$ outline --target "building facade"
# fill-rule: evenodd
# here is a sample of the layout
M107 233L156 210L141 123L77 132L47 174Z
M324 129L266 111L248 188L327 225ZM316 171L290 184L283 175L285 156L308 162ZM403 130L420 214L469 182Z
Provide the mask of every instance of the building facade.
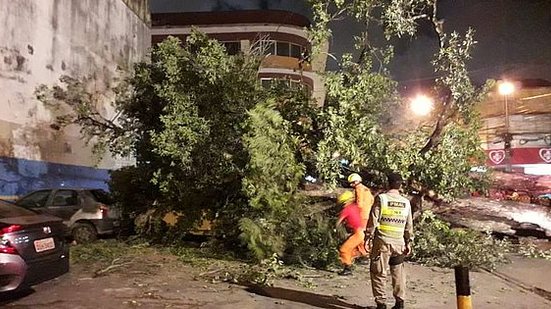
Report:
M35 90L40 85L52 86L59 83L59 78L64 75L90 78L89 89L105 95L105 102L109 101L108 87L119 68L128 68L132 63L142 59L150 45L150 17L148 0L113 0L91 1L56 0L0 0L0 89L2 93L0 100L0 196L20 195L36 188L66 186L93 187L105 188L109 170L117 167L121 162L110 157L104 158L99 164L81 138L78 127L59 128L52 125L57 115L55 110L36 99ZM110 112L108 104L99 107L107 116Z
M152 43L157 44L169 36L179 37L183 41L191 32L193 27L224 44L229 53L249 53L252 48L259 47L265 54L258 75L260 81L266 85L274 81L287 83L291 86L297 85L306 88L319 104L323 104L325 92L322 79L318 73L325 71L326 53L321 53L315 57L310 57L311 46L308 40L306 29L311 23L306 16L293 12L280 10L234 10L230 11L184 12L152 13Z
M479 109L483 121L480 133L487 156L487 165L497 169L505 170L509 164L511 170L528 174L551 175L551 83L542 80L536 81L525 80L514 83L516 90L507 96L500 94L497 90L490 93L485 101L481 103Z

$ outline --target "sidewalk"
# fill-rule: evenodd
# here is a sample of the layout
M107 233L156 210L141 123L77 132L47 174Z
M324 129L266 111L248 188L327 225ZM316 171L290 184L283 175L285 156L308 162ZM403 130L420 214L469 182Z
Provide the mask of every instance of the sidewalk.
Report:
M551 308L551 301L518 285L510 280L504 279L488 272L470 272L470 279L473 308L493 309L513 308L518 309L544 309ZM408 292L406 303L406 308L424 308L439 309L456 308L456 301L454 272L450 269L433 268L407 263L406 267ZM366 266L358 266L352 277L330 276L324 277L314 280L316 287L309 289L297 287L295 283L287 281L280 281L276 283L277 286L291 290L302 290L306 293L314 293L318 295L329 295L349 305L321 306L321 308L358 308L355 306L374 308L374 304L369 276ZM513 269L522 272L522 267L536 270L543 261L534 259L525 259L514 264ZM312 304L298 299L291 302L287 300L286 304L288 308L303 308L297 304ZM387 304L393 305L390 277L387 287ZM546 275L545 271L541 271L541 277ZM545 263L546 267L550 268L551 264ZM526 271L526 279L531 275ZM312 306L308 308L320 308L320 306Z
M530 259L516 256L511 258L512 263L500 267L496 272L497 274L505 276L519 283L529 289L536 289L540 294L544 294L551 301L551 261L540 259Z

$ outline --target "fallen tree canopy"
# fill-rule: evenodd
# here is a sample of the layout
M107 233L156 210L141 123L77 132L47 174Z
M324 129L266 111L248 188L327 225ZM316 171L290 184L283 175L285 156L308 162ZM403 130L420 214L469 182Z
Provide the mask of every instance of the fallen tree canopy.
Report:
M113 102L114 118L102 114L97 94L89 92L85 82L76 78L62 77L62 86L40 87L36 94L44 103L71 111L57 118L59 128L78 123L84 136L100 154L133 155L137 165L113 172L110 186L118 202L128 215L157 214L140 232L157 242L173 243L204 219L212 221L215 235L227 248L257 261L278 256L292 262L325 268L336 260L336 251L341 235L333 228L337 210L326 213L310 213L311 201L297 192L307 175L333 188L352 171L375 175L368 184L379 187L385 187L385 172L396 171L408 179L407 190L435 190L447 201L484 186L484 176L477 179L468 176L471 167L480 163L483 156L477 134L478 120L473 108L486 89L475 87L469 78L466 64L475 45L474 32L470 30L463 34L442 32L438 27L437 2L423 0L355 1L315 0L311 1L314 12L314 24L310 32L314 51L330 32L326 24L334 17L328 11L335 9L369 27L376 20L388 38L375 47L370 40L368 28L358 39L362 56L357 60L348 52L339 60L340 70L325 73L326 99L323 106L318 106L304 89L273 85L265 89L257 79L265 51L255 48L240 55L229 55L222 44L194 30L183 42L173 36L152 48L149 58L139 63L112 90L115 95ZM434 97L434 117L403 128L395 123L412 123L406 120L409 98L401 98L388 68L392 54L391 38L409 37L415 34L418 18L433 23L440 47L434 57L435 83L428 92ZM162 217L171 212L184 215L172 228L163 225Z
M492 237L491 234L483 234L477 231L468 229L452 229L450 224L437 218L432 212L426 212L421 215L415 227L415 240L414 242L412 260L425 265L452 268L458 265L463 265L475 270L480 268L495 269L500 263L504 263L508 261L507 256L511 249L509 241L503 240L499 240Z

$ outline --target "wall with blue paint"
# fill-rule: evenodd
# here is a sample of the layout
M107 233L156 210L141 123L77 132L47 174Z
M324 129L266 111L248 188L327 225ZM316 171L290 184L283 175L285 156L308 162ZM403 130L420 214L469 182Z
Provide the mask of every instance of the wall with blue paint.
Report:
M107 181L109 180L109 170L105 169L98 169L91 167L70 165L40 161L20 159L4 157L0 157L0 196L19 196L27 193L33 190L44 188L73 187L95 188L108 189Z
M46 105L36 99L35 90L40 85L52 86L59 83L59 78L64 75L80 78L86 77L89 81L88 90L98 94L98 108L100 113L110 119L115 113L110 103L114 94L110 90L113 80L117 75L117 68L129 68L134 63L142 60L150 46L150 37L148 0L113 0L91 1L57 0L0 0L0 196L20 195L37 188L66 186L107 188L108 170L130 163L108 155L100 160L93 156L91 149L81 138L79 127L69 126L61 129L55 125L56 117L65 114L66 110ZM94 168L97 163L100 169Z

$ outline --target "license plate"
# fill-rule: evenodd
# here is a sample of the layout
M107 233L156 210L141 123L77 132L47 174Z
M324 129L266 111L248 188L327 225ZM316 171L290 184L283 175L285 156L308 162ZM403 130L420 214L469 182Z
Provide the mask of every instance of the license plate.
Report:
M34 241L34 246L37 253L53 249L55 248L55 243L53 238L51 237L49 238L47 238Z

